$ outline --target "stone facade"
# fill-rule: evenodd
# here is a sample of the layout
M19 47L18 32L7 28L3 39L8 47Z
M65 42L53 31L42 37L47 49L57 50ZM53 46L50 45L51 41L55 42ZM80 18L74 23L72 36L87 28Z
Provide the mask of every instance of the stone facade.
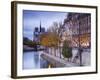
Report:
M85 13L68 13L68 15L66 19L64 21L64 28L67 30L65 30L67 34L67 37L68 35L71 42L71 44L69 44L73 47L78 47L80 43L81 48L82 47L90 47L91 45L90 46L91 40L91 14Z

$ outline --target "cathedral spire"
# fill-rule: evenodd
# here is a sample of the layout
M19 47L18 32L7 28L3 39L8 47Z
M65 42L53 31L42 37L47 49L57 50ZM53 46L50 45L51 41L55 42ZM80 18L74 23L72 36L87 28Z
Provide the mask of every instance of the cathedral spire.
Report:
M42 29L41 24L41 20L40 23L40 33L41 31L41 27Z

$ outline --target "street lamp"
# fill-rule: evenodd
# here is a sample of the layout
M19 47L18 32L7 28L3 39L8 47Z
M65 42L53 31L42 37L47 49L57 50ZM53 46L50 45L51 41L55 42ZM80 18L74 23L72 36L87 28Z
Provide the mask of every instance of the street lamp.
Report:
M78 40L79 44L78 47L80 59L80 66L82 66L82 50L81 43L80 34L81 36L80 29L80 19L79 22L79 26L78 33L79 31L78 36Z

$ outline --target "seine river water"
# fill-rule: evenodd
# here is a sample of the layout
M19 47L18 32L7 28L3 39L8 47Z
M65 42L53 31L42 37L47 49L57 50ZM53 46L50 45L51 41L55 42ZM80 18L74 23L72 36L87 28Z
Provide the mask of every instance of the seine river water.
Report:
M48 67L48 62L41 57L41 55L42 51L30 51L28 52L24 52L23 57L23 69L33 69L46 68Z

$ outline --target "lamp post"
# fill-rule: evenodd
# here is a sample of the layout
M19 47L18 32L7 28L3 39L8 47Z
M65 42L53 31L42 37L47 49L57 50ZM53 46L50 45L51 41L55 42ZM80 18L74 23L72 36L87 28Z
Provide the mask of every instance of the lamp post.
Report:
M80 19L79 21L79 26L78 33L79 31L78 36L78 43L79 41L78 47L80 59L80 66L82 66L82 48L80 44L81 44L80 35L81 35L80 30Z

